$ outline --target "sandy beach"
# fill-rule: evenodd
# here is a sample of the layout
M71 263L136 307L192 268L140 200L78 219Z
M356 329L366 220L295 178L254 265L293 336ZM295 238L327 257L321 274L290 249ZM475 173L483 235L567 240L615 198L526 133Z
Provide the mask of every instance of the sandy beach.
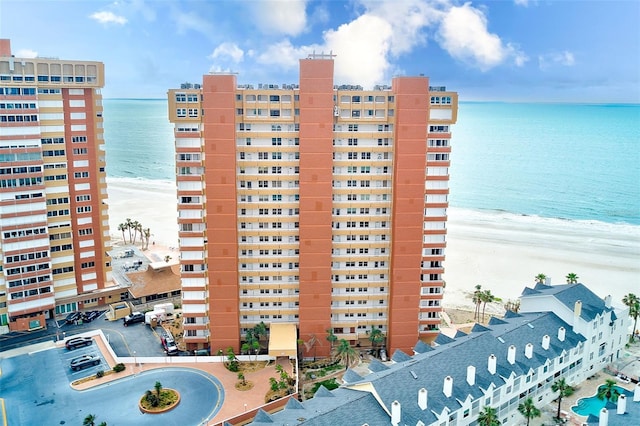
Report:
M445 307L454 308L472 306L469 294L477 283L503 300L516 299L526 285L531 286L537 274L544 273L556 284L564 283L567 273L576 273L580 281L602 297L612 294L614 304L621 304L620 299L629 292L640 293L640 226L607 224L601 222L573 221L453 208L449 208L448 234L444 277L446 281ZM127 179L108 179L108 187L111 235L115 242L123 238L117 227L128 218L139 221L145 228L151 228L152 240L158 245L170 248L178 246L178 239L175 183L170 182Z

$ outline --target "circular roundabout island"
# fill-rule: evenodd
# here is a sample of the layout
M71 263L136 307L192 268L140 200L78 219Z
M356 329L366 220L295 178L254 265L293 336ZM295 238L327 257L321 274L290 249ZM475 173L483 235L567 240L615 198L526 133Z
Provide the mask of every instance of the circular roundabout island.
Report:
M140 399L138 404L140 411L150 414L159 414L167 412L176 407L180 402L180 394L176 389L164 388L156 386L156 390L148 390Z

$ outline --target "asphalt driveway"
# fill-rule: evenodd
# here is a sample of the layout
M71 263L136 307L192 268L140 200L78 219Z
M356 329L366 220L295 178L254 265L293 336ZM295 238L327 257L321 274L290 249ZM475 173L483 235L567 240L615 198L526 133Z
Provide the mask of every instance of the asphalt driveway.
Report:
M96 415L98 422L105 421L109 426L140 425L174 425L178 426L206 424L207 420L212 419L221 407L224 396L223 386L215 377L198 370L179 367L171 367L147 371L83 391L75 391L69 386L73 380L96 373L93 369L103 369L103 364L78 373L70 371L68 357L78 356L85 352L98 352L93 345L70 352L63 348L56 348L0 360L0 387L9 425L80 425L88 414ZM152 389L157 380L165 387L179 390L182 402L174 409L164 414L143 414L138 407L138 399L148 390Z

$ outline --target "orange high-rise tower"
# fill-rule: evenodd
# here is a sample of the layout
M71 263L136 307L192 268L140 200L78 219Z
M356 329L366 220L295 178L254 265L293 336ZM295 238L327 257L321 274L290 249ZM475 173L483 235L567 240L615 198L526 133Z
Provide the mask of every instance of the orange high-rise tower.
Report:
M111 267L107 253L110 243L106 201L105 160L102 119L102 98L100 91L104 84L104 65L98 62L62 60L47 58L17 58L12 55L9 40L3 38L0 42L0 326L8 326L10 330L26 330L45 326L45 319L54 315L105 303L101 295L106 283L111 281Z
M457 119L457 94L440 87L430 87L427 77L395 77L391 85L367 90L355 85L334 86L333 59L327 55L315 55L300 61L300 82L294 85L238 85L234 74L205 74L202 85L187 84L169 91L169 118L175 126L178 202L185 339L190 349L210 347L213 352L231 347L237 352L246 330L263 321L267 326L277 322L297 323L300 338L309 344L305 356L321 356L329 354L328 329L337 337L365 345L372 327L382 330L389 350L401 349L409 352L418 339L428 340L436 335L440 321L448 196L451 126Z

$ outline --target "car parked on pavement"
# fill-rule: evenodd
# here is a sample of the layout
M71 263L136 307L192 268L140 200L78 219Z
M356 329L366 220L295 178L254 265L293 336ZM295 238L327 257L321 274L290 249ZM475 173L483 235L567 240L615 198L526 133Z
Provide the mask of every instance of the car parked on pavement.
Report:
M178 348L174 339L170 334L165 334L161 336L161 343L163 347L167 354L168 355L175 355L179 353Z
M72 324L82 318L82 313L78 311L74 311L74 312L69 313L65 319L65 323L68 324Z
M143 313L139 312L133 312L133 313L124 317L123 322L125 326L136 323L145 321L145 316Z
M93 343L93 339L90 337L77 337L69 339L65 342L65 346L68 350L72 350L76 349L80 347L87 346L91 345Z
M98 365L101 362L100 357L94 354L87 354L73 359L70 363L70 368L75 371L78 371L85 368Z

